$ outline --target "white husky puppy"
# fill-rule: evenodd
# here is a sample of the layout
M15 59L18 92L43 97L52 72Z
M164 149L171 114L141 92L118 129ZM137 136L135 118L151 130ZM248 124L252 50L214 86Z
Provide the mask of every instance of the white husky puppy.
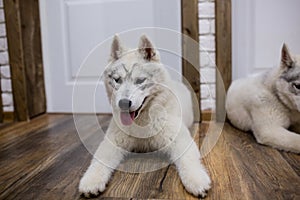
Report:
M260 75L238 80L233 82L229 89L227 96L226 108L229 119L233 125L242 130L247 131L252 130L257 142L263 144L271 146L282 150L300 153L300 135L294 132L300 133L300 57L292 57L286 45L284 43L281 53L281 62L280 67L269 71ZM295 132L288 130L288 128L292 128Z
M160 62L159 54L157 50L146 36L141 36L138 49L136 50L130 50L126 49L121 45L119 37L115 36L112 42L110 63L104 73L104 80L108 96L111 102L113 110L113 118L106 133L105 137L98 148L90 165L80 182L79 187L79 191L87 197L91 195L97 195L104 190L114 170L128 153L133 151L144 152L151 152L159 150L170 158L176 165L179 175L186 190L195 195L204 197L210 186L211 181L205 169L201 164L199 151L190 134L188 127L192 125L193 121L193 115L191 94L184 84L172 81L166 69Z

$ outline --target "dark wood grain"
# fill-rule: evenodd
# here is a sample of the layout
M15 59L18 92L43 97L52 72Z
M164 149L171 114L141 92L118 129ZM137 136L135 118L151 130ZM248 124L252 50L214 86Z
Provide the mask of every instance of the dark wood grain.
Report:
M78 192L78 185L81 177L88 166L92 157L83 144L78 135L72 115L48 115L40 116L28 122L21 122L6 126L0 130L0 199L83 199ZM254 138L251 134L241 132L226 124L216 146L203 160L213 181L212 188L208 194L207 200L224 199L300 199L300 180L299 171L300 155L285 153L269 147L257 144ZM172 164L161 169L146 173L128 173L116 170L105 192L95 199L197 199L186 192L181 182L176 169ZM98 116L98 121L92 120L94 116L90 115L76 115L77 127L86 132L86 141L95 141L98 134L98 122L105 131L112 116ZM209 127L208 123L195 124L195 128L199 127L194 138L197 144L201 145ZM123 161L133 168L138 168L138 163L131 159Z
M200 95L200 75L199 71L200 67L199 54L199 36L198 13L198 0L181 0L182 31L183 35L182 40L182 72L184 77L188 81L195 93L197 99L199 103L198 105L201 112ZM198 121L201 121L201 116L195 116ZM195 42L193 44L191 40Z
M22 39L21 22L20 11L20 0L3 0L4 6L6 24L7 40L8 46L9 58L11 75L12 83L12 90L14 102L14 107L15 119L19 121L25 121L29 119L27 104L26 83L25 73L24 58L23 46Z
M286 159L283 159L280 152L267 146L259 145L251 134L241 132L233 128L226 124L219 140L219 141L211 153L205 158L205 162L208 167L213 180L213 189L211 193L209 193L208 199L218 199L221 195L223 199L240 199L242 195L243 199L296 199L300 198L300 177L295 173L294 168ZM300 163L300 156L298 155L287 153L294 156L294 161Z
M15 119L18 121L25 121L46 111L46 104L42 58L41 43L40 28L39 11L38 0L29 0L25 1L17 0L12 1L10 0L4 0L4 7L6 23L9 57L12 82L12 92L13 92Z
M231 0L216 0L215 3L216 24L215 22L216 30L216 63L217 67L216 80L216 117L217 121L224 121L226 117L225 105L226 93L231 83L232 75L232 57L231 22Z
M9 112L5 111L7 112L3 112L3 122L8 123L10 123L14 121L14 112Z
M21 25L22 37L24 60L25 73L26 81L26 86L28 113L30 118L46 112L46 102L44 82L43 61L42 57L41 42L40 24L39 9L39 4L38 0L27 0L25 1L20 1L20 9Z
M30 123L24 122L19 123L5 129L0 132L1 137L0 150L0 157L7 159L1 161L0 165L1 189L0 199L17 199L21 197L24 199L44 199L43 196L47 199L55 199L56 192L64 192L66 186L62 179L70 179L70 181L77 181L72 184L72 192L78 199L77 187L80 176L76 174L79 172L83 173L91 160L91 156L82 144L77 134L72 115L60 116L62 115L52 116L45 115L31 121ZM77 122L79 126L83 126L89 135L95 135L96 131L97 123L88 123L93 116L83 116ZM36 192L40 186L45 193L41 192L41 197L39 197L40 193ZM74 164L75 161L82 164L76 165L82 170L78 170ZM105 117L100 117L106 123ZM20 126L25 128L20 132ZM18 137L12 137L18 132ZM70 194L67 188L66 196ZM80 163L85 160L86 164ZM45 187L48 183L50 187ZM49 176L52 178L49 182ZM17 192L14 188L18 188ZM68 198L73 199L69 195ZM78 178L75 179L69 177Z
M300 166L299 157L298 155L284 152L281 152L282 157L287 161L297 175L300 176Z
M3 121L4 116L3 115L3 109L2 96L1 96L0 101L0 123L4 122ZM1 78L3 77L0 77L0 89L3 88L1 86ZM1 90L0 90L0 94L2 95L2 94Z

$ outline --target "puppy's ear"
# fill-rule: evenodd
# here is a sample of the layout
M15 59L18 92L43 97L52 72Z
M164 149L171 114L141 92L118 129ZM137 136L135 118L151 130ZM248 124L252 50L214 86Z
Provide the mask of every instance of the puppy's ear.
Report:
M284 42L281 52L281 67L284 68L292 68L293 64L293 61L290 53L286 44Z
M111 46L111 50L110 61L114 61L120 58L122 54L124 51L124 49L121 43L119 36L116 34L113 39L112 45Z
M142 35L140 38L138 49L139 52L144 59L148 61L156 61L158 62L160 60L158 51L156 49L152 43L146 35Z

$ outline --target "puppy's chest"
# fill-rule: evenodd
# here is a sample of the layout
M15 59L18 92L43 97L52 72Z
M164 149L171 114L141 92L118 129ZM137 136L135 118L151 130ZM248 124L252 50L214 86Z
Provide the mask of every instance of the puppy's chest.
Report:
M150 152L157 151L166 147L172 143L172 139L166 140L167 139L158 135L156 136L151 138L145 139L134 139L132 142L132 151L137 152Z

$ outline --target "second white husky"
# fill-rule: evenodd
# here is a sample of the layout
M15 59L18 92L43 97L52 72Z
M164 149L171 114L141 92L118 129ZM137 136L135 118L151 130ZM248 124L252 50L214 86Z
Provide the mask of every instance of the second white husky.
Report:
M90 165L80 182L79 191L87 197L91 195L97 195L105 190L106 186L113 172L128 153L134 151L151 152L160 150L163 153L167 155L176 166L181 180L187 191L195 195L204 197L211 184L210 179L200 160L200 154L198 148L190 134L188 127L192 125L193 121L193 114L191 94L183 83L172 81L166 69L160 62L159 54L157 50L146 36L141 36L138 49L136 50L129 50L122 46L119 37L115 36L112 45L110 63L104 73L104 80L106 87L107 93L113 109L113 118L110 124L104 139L98 148Z
M226 108L228 117L233 125L244 131L252 131L258 143L268 145L282 150L300 153L300 135L292 131L288 130L288 128L293 128L296 132L300 133L300 57L292 57L286 45L284 43L281 53L281 63L279 67L257 76L241 79L233 82L229 89L227 96Z

